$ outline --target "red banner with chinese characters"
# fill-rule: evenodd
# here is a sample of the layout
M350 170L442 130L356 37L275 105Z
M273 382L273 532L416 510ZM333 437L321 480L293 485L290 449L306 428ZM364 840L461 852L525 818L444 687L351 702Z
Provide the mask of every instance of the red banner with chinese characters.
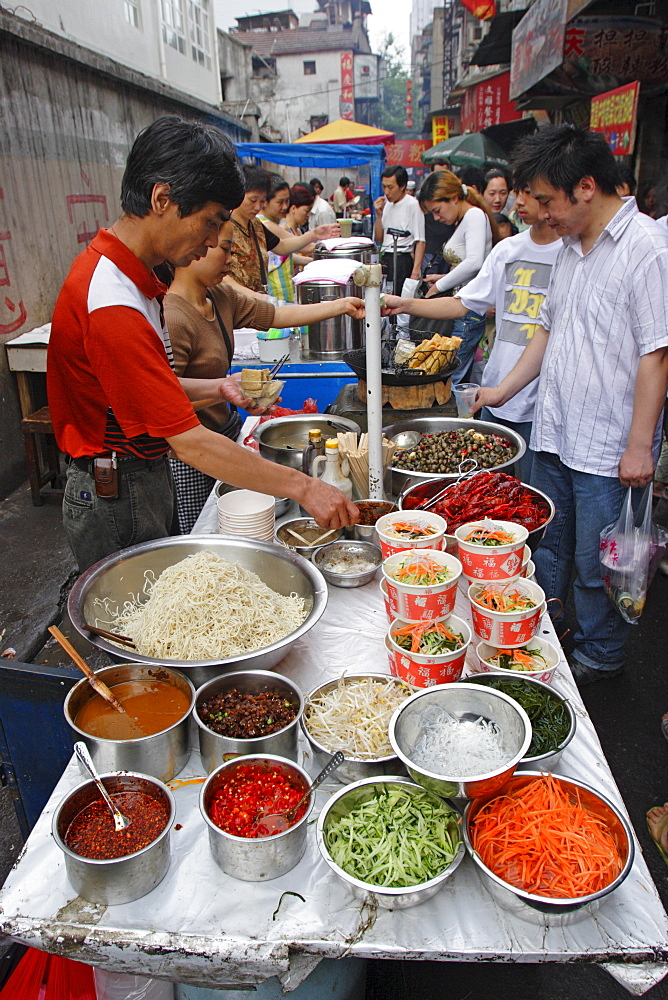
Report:
M343 52L340 58L341 72L340 110L342 119L354 120L354 89L353 66L353 52Z
M514 102L509 99L510 70L468 88L462 101L461 122L462 132L466 131L475 132L490 126L516 120L519 116Z
M461 0L464 7L476 18L480 20L484 20L492 18L496 16L496 5L495 0Z
M590 129L602 133L605 137L615 155L627 155L633 152L635 142L639 85L639 81L625 85L592 98L590 116Z
M421 157L423 152L427 149L431 148L432 144L427 140L396 140L390 145L386 147L386 161L387 165L394 165L399 164L405 167L419 167L423 166Z

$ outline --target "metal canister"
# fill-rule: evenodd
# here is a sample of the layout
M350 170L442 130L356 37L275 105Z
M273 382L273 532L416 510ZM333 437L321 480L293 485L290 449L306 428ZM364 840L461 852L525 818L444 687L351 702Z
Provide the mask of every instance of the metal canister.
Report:
M322 259L348 259L357 260L364 264L371 264L371 256L375 246L373 240L367 239L365 243L359 242L353 245L342 245L333 249L329 249L320 243L315 246L313 256L315 260Z
M333 361L341 359L345 351L364 347L364 320L355 319L346 313L331 318L310 324L302 335L302 357L309 359ZM304 282L298 285L298 300L300 304L312 304L333 301L337 299L352 296L359 297L360 291L351 278L346 284L322 280Z

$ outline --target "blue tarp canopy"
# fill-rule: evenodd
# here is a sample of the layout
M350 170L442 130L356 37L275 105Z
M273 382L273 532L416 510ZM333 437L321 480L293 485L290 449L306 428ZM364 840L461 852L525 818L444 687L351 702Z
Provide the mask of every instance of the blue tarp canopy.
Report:
M273 163L308 168L340 168L370 163L371 181L371 201L382 195L381 176L385 161L385 149L383 145L299 144L265 143L234 143L239 157L252 157Z

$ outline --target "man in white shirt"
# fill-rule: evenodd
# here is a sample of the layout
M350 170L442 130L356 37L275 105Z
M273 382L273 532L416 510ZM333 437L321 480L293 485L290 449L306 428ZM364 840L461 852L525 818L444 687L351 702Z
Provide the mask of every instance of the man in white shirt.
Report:
M308 182L315 192L316 197L308 217L308 229L311 230L317 228L321 225L336 223L336 218L334 210L322 196L323 186L318 178L314 177Z
M342 176L339 181L339 185L335 190L332 196L333 208L337 219L344 217L348 199L346 194L350 184L350 180L347 176Z
M401 294L405 278L419 279L425 248L424 216L417 199L407 196L408 173L403 166L396 165L385 168L381 176L381 180L384 196L379 197L374 203L376 214L374 237L377 243L382 245L381 256L382 263L387 266L388 281L392 282L395 294ZM397 276L393 275L394 239L390 231L394 229L408 234L397 239Z
M540 206L519 178L515 181L518 210L530 228L497 244L486 259L479 273L458 292L456 297L425 299L398 299L386 295L386 306L393 312L405 312L434 318L457 319L472 310L483 315L493 306L496 311L496 337L483 378L484 385L496 385L514 366L537 327L537 319L549 282L550 274L563 242L546 222L539 220ZM530 482L533 454L529 444L538 382L536 378L504 406L483 411L482 418L502 424L518 432L527 443L527 450L518 464L518 474L524 483Z
M549 494L557 510L534 557L538 581L550 596L566 599L571 575L575 567L574 599L578 623L570 665L579 686L620 674L629 627L605 595L599 567L600 531L618 518L627 487L643 487L652 480L660 439L660 418L668 386L668 232L639 211L633 198L622 200L616 192L617 165L602 135L564 125L546 128L525 139L516 151L515 165L542 206L541 216L565 243L553 271L536 332L515 366L496 388L481 388L475 406L502 407L540 374L531 446L536 451L531 484Z

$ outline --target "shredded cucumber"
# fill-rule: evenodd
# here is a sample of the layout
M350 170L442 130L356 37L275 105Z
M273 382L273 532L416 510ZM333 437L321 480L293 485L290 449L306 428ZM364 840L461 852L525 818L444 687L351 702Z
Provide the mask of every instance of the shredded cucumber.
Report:
M329 824L325 837L326 846L335 863L353 877L379 887L406 888L426 882L442 873L453 860L461 838L456 813L445 801L439 802L422 789L413 792L397 786L390 788L379 787L372 798L356 806L347 814Z

